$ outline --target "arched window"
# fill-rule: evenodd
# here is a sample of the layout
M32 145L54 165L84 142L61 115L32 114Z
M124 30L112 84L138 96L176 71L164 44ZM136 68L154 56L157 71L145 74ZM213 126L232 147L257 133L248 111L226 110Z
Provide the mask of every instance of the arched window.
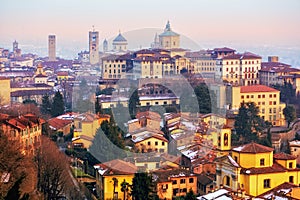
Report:
M224 136L224 146L228 146L228 133L225 133Z

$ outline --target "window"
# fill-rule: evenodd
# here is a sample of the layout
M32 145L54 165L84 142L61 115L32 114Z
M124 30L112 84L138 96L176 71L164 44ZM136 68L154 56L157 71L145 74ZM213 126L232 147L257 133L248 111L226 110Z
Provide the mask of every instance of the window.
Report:
M155 146L159 145L158 144L157 140L156 142L155 140Z
M148 102L145 104L148 106L151 104Z
M272 98L272 94L271 95L270 93L269 98Z
M162 146L166 145L165 144L165 142L162 142Z
M149 140L148 145L151 145L151 142Z
M271 101L269 101L269 105L272 105L273 102Z
M276 98L276 94L274 94L273 97Z
M272 108L270 108L269 111L269 113L272 113Z
M294 176L289 176L289 181L290 183L294 183Z
M251 95L251 98L254 98L254 95Z
M291 162L289 162L289 168L293 168L293 163Z
M173 185L177 184L177 180L173 180L172 183Z
M242 95L241 98L244 99L244 95Z
M185 179L180 179L180 184L184 184L185 183Z
M247 95L246 97L248 100L249 96L249 95Z
M262 98L265 98L265 95L262 95Z
M194 183L194 178L189 178L189 183Z
M186 193L187 192L187 188L182 188L184 189L180 189L180 193Z
M265 164L265 159L263 158L261 159L260 160L260 166L264 166Z
M230 186L230 177L228 176L224 177L226 178L225 182L226 180L226 185L229 186Z
M264 179L263 185L264 183L264 188L270 188L270 179Z
M258 95L258 98L261 98L261 95Z

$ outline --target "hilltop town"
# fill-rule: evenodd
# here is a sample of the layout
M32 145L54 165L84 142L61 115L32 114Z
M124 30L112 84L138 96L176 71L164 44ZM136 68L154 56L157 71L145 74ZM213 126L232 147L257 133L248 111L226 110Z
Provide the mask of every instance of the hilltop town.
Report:
M48 35L48 57L42 57L31 53L23 54L17 41L13 41L12 50L0 48L0 154L1 159L0 174L0 199L93 199L116 200L145 199L198 199L202 200L219 199L300 199L300 67L280 62L280 55L274 55L264 58L254 52L238 52L232 47L218 47L193 51L180 47L180 34L175 32L168 20L162 33L157 33L149 47L137 50L128 50L128 41L119 31L111 44L104 38L101 50L99 32L94 29L88 32L88 50L79 52L77 58L73 60L64 59L56 56L57 35Z

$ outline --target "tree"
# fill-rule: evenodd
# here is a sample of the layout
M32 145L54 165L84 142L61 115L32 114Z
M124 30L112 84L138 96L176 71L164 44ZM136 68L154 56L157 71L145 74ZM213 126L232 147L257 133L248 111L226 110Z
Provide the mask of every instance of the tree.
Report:
M138 200L151 199L152 189L154 189L150 186L152 186L152 175L151 177L148 173L142 172L138 173L135 173L133 180L132 190L132 194L133 200Z
M46 137L41 137L42 144L37 151L37 154L35 158L35 162L37 167L37 174L38 180L37 185L37 189L44 195L44 199L49 200L56 199L60 196L68 193L68 189L69 190L74 187L71 179L71 175L68 164L66 156L61 152L59 150L55 144L50 139Z
M58 116L63 114L65 109L64 104L63 97L59 91L58 90L55 94L51 108L51 116L54 117Z
M126 200L129 195L130 184L129 183L125 181L125 178L121 184L121 190L123 193L123 199Z
M245 143L246 142L253 141L257 141L258 139L258 134L264 129L265 125L265 123L263 119L258 115L259 111L258 107L252 102L247 102L249 103L242 102L240 107L239 110L238 114L235 119L235 123L234 125L236 132L238 135L243 137Z
M132 88L130 94L133 94L130 97L128 104L129 113L131 117L131 118L135 118L137 110L137 108L140 104L138 92L137 88L136 90L135 88L134 92Z
M286 103L287 104L295 99L296 95L296 91L293 87L293 85L289 82L284 82L284 84L282 85L278 85L280 84L273 85L274 88L280 91L280 99L281 101Z
M41 107L40 109L42 114L46 115L50 115L51 113L51 107L52 107L49 96L48 94L44 95L42 98L42 102Z
M1 179L0 184L0 199L15 199L17 200L26 196L30 193L33 193L35 188L36 176L33 163L31 161L31 157L22 154L19 142L11 139L4 135L2 130L0 130L0 161L1 159L0 168L0 175Z
M36 101L32 99L27 99L23 101L23 104L32 104L37 105Z
M287 119L288 124L288 128L290 127L290 123L294 121L297 118L296 113L295 107L292 105L287 105L283 110L283 114L284 114L286 121Z
M192 189L191 188L184 198L184 200L196 200L197 199L195 194L194 193Z
M95 108L95 113L98 114L100 113L101 109L100 105L99 98L96 97Z
M125 158L126 154L124 150L124 144L123 133L115 124L115 123L112 116L109 123L106 119L101 125L101 128L98 129L94 138L92 144L89 149L93 156L101 162L106 162L115 159L120 159Z
M211 113L213 110L213 106L217 105L216 104L216 98L214 92L209 90L208 86L206 84L202 83L197 86L196 86L194 90L197 97L199 108L199 112L204 114Z

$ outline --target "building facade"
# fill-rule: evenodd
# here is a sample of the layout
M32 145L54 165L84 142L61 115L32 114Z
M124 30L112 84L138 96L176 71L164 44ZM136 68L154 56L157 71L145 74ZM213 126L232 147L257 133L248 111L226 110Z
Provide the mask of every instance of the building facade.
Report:
M265 120L271 122L275 126L285 126L285 121L283 113L283 109L285 108L285 104L280 102L280 91L270 87L263 85L252 85L250 86L246 86L228 87L228 104L231 110L238 111L239 108L242 102L254 102L259 108L259 116Z

